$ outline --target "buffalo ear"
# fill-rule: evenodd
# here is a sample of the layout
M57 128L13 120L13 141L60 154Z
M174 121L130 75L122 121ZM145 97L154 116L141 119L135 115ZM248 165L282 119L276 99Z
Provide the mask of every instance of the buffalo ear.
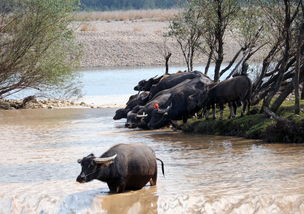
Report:
M82 159L79 159L77 161L80 165L82 161Z

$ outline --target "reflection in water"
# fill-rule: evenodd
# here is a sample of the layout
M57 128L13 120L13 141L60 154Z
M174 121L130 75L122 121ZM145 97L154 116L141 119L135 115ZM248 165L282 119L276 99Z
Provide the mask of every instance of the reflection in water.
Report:
M304 213L304 145L266 144L262 142L231 137L207 136L185 134L167 129L151 131L131 130L123 128L123 122L115 122L111 119L116 109L77 109L43 110L0 111L0 174L0 213L158 213ZM100 155L110 147L118 143L143 143L152 147L155 151L157 156L164 161L166 178L161 175L160 166L157 187L151 187L147 185L144 189L137 191L132 191L121 194L109 194L107 185L99 181L95 181L84 184L77 184L75 180L80 171L80 167L76 160L93 152L96 155Z

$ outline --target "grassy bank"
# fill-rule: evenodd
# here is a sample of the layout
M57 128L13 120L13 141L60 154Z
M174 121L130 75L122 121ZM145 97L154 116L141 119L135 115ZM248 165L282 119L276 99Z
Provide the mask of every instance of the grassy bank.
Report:
M193 119L188 122L183 128L183 132L189 132L202 134L215 135L236 136L254 139L262 139L268 142L300 143L304 143L304 116L303 112L299 115L293 114L294 108L291 101L287 101L280 109L278 113L283 119L278 120L271 118L264 114L258 113L259 106L254 107L250 114L243 117L239 116L233 119L213 120L197 119ZM224 118L227 118L229 109L225 108ZM302 103L302 109L304 106Z

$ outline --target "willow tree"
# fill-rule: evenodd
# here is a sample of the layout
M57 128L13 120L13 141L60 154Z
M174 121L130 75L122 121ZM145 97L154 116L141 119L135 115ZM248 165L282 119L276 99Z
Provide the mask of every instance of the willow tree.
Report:
M169 28L168 36L175 38L181 49L188 71L193 71L193 61L195 56L201 48L202 42L201 38L203 34L203 28L201 28L202 15L202 11L196 10L193 6L192 1L185 6L183 11L171 21Z
M65 95L73 95L79 93L78 86L74 84L78 76L72 71L78 60L79 49L74 42L73 32L70 26L71 22L72 14L78 2L74 0L5 0L1 2L0 13L0 99L25 89L35 89L41 92L58 91Z
M304 21L303 16L302 1L282 0L276 0L266 1L258 0L259 4L263 11L261 18L264 22L264 25L268 32L269 40L269 51L263 61L258 77L254 82L253 87L253 104L262 101L262 105L261 112L270 110L274 112L277 112L279 108L288 95L295 89L297 95L299 82L300 83L304 81L303 71L304 67L303 60L303 38L302 29Z
M238 0L214 0L210 1L206 0L193 0L188 2L180 16L173 20L170 26L170 35L175 37L177 41L180 45L189 70L189 67L192 68L192 62L194 54L200 53L208 58L207 59L205 70L205 74L208 74L209 68L211 63L215 64L213 81L219 81L220 77L233 66L241 53L253 47L252 41L241 47L236 52L234 56L228 56L232 59L227 66L223 67L223 62L228 61L224 59L225 40L228 30L232 29L235 25L236 20L240 18L240 12L242 9ZM252 56L250 53L248 58Z

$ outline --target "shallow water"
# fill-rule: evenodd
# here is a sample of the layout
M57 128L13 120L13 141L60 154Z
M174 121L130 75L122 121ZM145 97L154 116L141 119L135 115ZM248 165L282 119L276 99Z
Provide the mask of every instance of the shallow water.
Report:
M191 135L177 132L167 129L152 131L130 130L123 127L123 121L117 122L112 120L115 109L106 108L102 109L71 109L0 111L0 213L116 213L222 213L304 213L304 144L299 145L267 144L262 142L229 137ZM106 184L98 181L82 184L76 183L75 179L80 171L80 167L76 160L93 152L96 155L100 155L110 147L118 143L143 143L152 147L165 164L165 178L159 173L157 186L152 187L148 185L141 190L128 192L121 194L109 194Z

